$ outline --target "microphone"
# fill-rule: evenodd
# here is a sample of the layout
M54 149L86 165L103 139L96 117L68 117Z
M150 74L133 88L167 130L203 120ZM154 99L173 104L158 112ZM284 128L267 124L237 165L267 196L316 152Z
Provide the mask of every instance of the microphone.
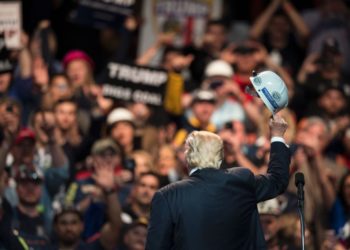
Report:
M304 192L303 188L305 183L304 176L304 174L300 172L297 172L295 175L295 184L298 190L297 193L298 201L304 201Z

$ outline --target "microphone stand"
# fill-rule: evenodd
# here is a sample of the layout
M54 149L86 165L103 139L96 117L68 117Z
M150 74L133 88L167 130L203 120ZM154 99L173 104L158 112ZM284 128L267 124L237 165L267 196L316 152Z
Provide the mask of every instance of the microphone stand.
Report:
M301 235L301 249L304 250L305 250L305 228L304 211L304 201L298 198L297 204L298 208L299 218L300 216Z
M297 188L297 205L300 219L301 233L301 246L302 250L305 250L305 228L304 209L304 190L303 190L305 182L304 178L304 174L301 172L297 172L295 175L295 184Z

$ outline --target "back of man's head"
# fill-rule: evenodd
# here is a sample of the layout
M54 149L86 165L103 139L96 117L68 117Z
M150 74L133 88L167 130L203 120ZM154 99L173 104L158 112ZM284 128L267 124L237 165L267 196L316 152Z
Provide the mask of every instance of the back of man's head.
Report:
M220 137L213 133L205 131L194 131L187 137L185 147L186 145L186 150L185 154L186 156L186 160L188 164L190 169L197 168L214 168L219 169L223 158L223 143Z

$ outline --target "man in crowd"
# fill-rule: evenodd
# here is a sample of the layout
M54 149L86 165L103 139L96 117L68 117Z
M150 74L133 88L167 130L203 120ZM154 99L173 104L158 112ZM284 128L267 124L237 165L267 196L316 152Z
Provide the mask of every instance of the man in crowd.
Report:
M160 177L153 172L148 172L141 174L139 178L136 182L131 193L130 201L127 205L123 207L123 218L125 223L129 223L135 220L140 219L148 219L150 215L150 211L151 203L153 197L155 193L160 187Z
M281 213L279 202L277 198L276 198L262 202L258 204L258 210L262 227L264 234L265 241L267 242L268 248L268 249L272 249L276 250L280 249L278 236L279 224L279 216Z
M77 175L75 182L72 182L68 189L65 200L67 205L74 205L78 207L83 214L85 225L83 236L84 239L92 237L99 232L105 221L105 202L103 202L102 190L96 181L95 177L98 170L99 163L104 164L109 166L113 166L113 170L110 175L115 179L114 186L115 189L117 186L121 187L119 175L122 170L121 167L122 157L120 148L110 139L102 139L95 142L91 150L91 156L86 161L85 171L81 171ZM122 188L119 193L124 191Z
M216 97L214 92L210 90L201 90L196 91L195 90L191 104L191 114L185 114L189 117L185 117L185 121L184 121L181 129L179 129L175 136L173 143L174 147L178 147L182 146L185 141L186 136L190 133L195 130L205 130L211 132L215 132L216 128L214 124L212 124L210 120L215 109Z
M12 227L18 232L19 236L23 238L26 245L35 249L46 249L49 243L50 227L51 220L48 218L43 206L40 206L40 201L43 194L43 186L42 188L43 179L42 175L38 171L32 170L23 165L23 169L20 170L16 177L17 186L16 188L18 199L18 205L13 210Z
M12 228L13 209L7 200L3 195L6 185L7 173L2 166L0 169L0 199L1 203L0 210L0 248L2 249L4 248L10 250L17 250L26 249L27 245L18 235L18 233L13 231Z
M107 222L103 225L98 238L89 243L84 243L81 238L81 236L84 230L84 220L82 212L71 206L65 207L58 212L57 213L54 218L54 229L57 235L57 243L53 244L51 249L54 250L66 249L79 250L96 250L103 249L105 250L112 249L116 246L121 227L121 208L117 197L115 180L114 175L114 166L106 164L106 162L96 160L95 165L95 170L94 179L96 183L103 191L102 198L106 205Z
M80 127L78 115L78 105L74 99L64 99L57 102L54 106L54 114L56 122L57 128L57 140L59 144L63 147L64 151L68 158L70 165L70 174L72 178L76 172L76 163L82 161L89 154L89 150L91 143L89 136L87 135L84 136Z

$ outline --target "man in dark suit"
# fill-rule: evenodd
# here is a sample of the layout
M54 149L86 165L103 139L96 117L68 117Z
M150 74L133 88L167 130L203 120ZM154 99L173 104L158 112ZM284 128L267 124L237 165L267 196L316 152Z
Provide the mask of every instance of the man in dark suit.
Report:
M246 168L240 167L221 171L220 167L223 157L223 143L219 136L209 132L201 131L191 132L186 141L186 150L185 154L190 173L189 178L167 186L158 191L153 198L151 214L146 246L146 250L165 250L170 249L193 250L245 250L266 249L264 237L260 223L257 208L257 203L274 197L284 192L288 184L289 175L290 153L289 149L284 142L283 136L287 128L287 123L279 116L275 114L275 118L270 120L271 148L269 167L266 175L259 175L255 176Z

